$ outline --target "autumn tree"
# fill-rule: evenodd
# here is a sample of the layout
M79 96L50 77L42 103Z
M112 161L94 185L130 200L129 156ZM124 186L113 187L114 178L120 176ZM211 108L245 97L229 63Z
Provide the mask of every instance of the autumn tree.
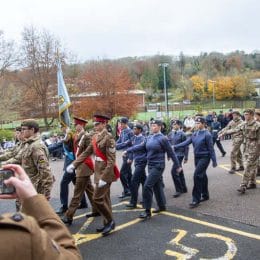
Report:
M239 75L237 76L232 77L233 86L234 98L242 98L249 97L255 93L255 88L253 84L252 84L248 78L249 77Z
M86 82L85 92L87 95L86 99L73 104L73 110L75 115L87 118L92 117L94 113L101 113L112 117L116 115L123 115L129 117L135 113L137 109L137 97L130 92L134 89L129 74L126 68L115 62L107 61L94 61L89 63L82 75L82 79Z
M193 93L193 99L196 100L202 100L205 95L205 83L206 83L204 78L203 77L198 75L195 75L190 78L190 79L192 83Z
M52 122L53 118L49 122L48 119L52 114L50 110L51 102L53 95L57 93L56 81L56 67L57 51L60 46L59 41L49 32L45 30L41 31L32 26L24 28L22 33L21 60L20 64L22 68L20 72L16 74L17 83L25 87L24 96L21 108L22 116L31 116L40 117L44 119L45 126L48 128ZM65 55L61 52L60 52L61 60Z

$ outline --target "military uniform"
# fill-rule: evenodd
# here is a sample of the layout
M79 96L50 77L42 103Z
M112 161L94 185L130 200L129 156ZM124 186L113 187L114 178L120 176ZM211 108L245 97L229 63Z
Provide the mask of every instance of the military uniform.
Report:
M92 160L89 156L88 160L80 164L76 170L76 181L74 189L74 194L69 206L69 207L65 215L68 219L68 221L72 220L73 217L77 209L84 194L84 192L86 192L90 202L92 206L92 211L94 215L98 212L97 211L93 202L93 198L94 188L92 184L90 176L93 174L93 165L88 165L92 163ZM90 145L92 137L94 133L94 132L90 133L84 133L81 137L81 139L78 145L78 149L76 155L77 157Z
M236 134L238 131L242 136L240 141L244 141L244 152L243 150L245 168L241 184L242 189L238 191L240 191L245 192L245 188L247 187L251 188L252 187L256 187L256 176L259 157L260 145L260 123L254 120L250 120L252 121L245 122L241 125L236 128L236 129L227 131L230 134Z
M86 158L92 154L96 155L95 157L94 182L95 184L93 199L94 205L99 213L103 216L104 220L104 224L111 223L113 220L111 203L110 194L110 187L112 182L116 180L114 172L114 168L115 164L116 156L115 142L112 135L104 128L101 132L97 133L93 136L93 140L94 138L97 146L107 158L107 163L95 153L93 142L91 142L87 149L72 163L76 169L83 163ZM106 185L102 187L99 187L98 184L100 180L106 181Z
M46 259L61 259L59 260L68 259L82 259L73 239L72 236L53 211L46 199L41 195L38 195L24 200L23 205L23 213L7 214L0 216L0 230L1 228L0 236L1 240L0 247L0 259L7 259L18 260L23 259L30 260L37 259L41 260Z
M14 147L9 150L4 152L4 153L0 155L0 161L8 161L10 159L15 157L19 152L22 146L22 143L20 142L18 142Z
M238 164L240 170L243 170L244 167L243 166L242 154L240 148L243 142L242 132L238 132L232 135L232 142L231 161L231 168L230 173L234 173L234 172L236 169L236 164ZM239 119L234 119L228 123L228 125L217 134L226 135L231 129L231 131L236 128L244 122L241 118L237 118Z

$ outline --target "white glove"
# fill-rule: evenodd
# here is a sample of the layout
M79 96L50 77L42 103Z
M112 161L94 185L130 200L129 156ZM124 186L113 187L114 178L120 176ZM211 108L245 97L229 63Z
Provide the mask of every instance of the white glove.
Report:
M99 188L105 187L104 186L108 183L106 182L101 179L100 178L98 185Z
M75 171L75 166L72 164L71 164L67 166L66 171L69 173L73 173L74 169Z

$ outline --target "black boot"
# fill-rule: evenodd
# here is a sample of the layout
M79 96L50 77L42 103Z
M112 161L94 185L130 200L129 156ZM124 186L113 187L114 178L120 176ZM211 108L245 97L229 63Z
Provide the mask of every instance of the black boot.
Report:
M147 219L151 218L151 210L145 210L144 212L140 213L139 218L146 220Z
M103 232L102 230L102 235L104 236L108 235L111 231L115 229L115 223L113 220L109 222L104 226Z
M70 225L72 224L73 220L73 219L66 217L68 216L64 216L60 219L64 222L63 223Z

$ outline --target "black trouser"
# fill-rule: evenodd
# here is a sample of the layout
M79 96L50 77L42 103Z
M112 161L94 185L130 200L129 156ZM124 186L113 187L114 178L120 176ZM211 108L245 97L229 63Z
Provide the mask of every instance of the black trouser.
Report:
M210 162L210 158L208 157L196 157L195 155L195 168L196 166L194 173L194 185L192 193L192 201L198 203L199 203L201 198L209 198L208 185L208 180L207 176L206 171L208 167Z
M175 186L176 192L182 192L180 193L187 192L187 189L184 175L183 170L179 173L177 172L177 168L178 168L175 163L172 167L171 173L173 181ZM182 165L182 162L184 158L184 156L177 156L177 158L179 162L180 165Z
M150 210L152 206L152 203L153 191L159 208L164 208L166 204L166 200L164 192L164 188L163 179L162 175L165 167L165 163L149 163L148 166L148 175L145 182L144 186L143 197L143 201L144 207L146 210Z
M141 183L143 187L146 179L146 171L145 173L146 161L145 163L141 163L135 164L135 169L132 177L131 184L131 198L130 203L134 205L138 204L137 203L138 195L138 190Z
M215 142L219 150L222 154L222 155L225 154L225 151L221 143L220 139L216 138L218 137L213 137L213 147L215 144Z
M120 178L123 188L123 193L126 194L130 193L131 185L132 174L131 165L130 163L127 163L127 158L125 157L123 157L123 163L120 170Z

